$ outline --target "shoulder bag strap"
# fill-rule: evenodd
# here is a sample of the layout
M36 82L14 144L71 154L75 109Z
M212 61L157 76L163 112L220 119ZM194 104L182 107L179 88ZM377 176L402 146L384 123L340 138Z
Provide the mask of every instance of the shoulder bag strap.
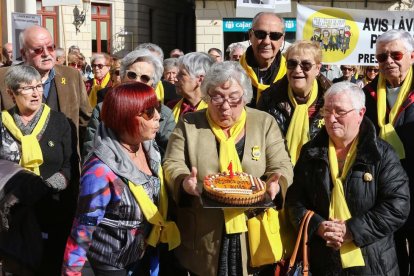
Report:
M288 271L289 271L294 267L296 260L297 255L302 237L303 230L308 217L312 211L310 211L308 210L305 214L302 219L298 233L298 234L293 252L292 251L292 255L290 258Z
M307 216L304 228L303 239L303 276L308 276L309 271L308 252L308 230L309 222L314 213L313 211L308 211L308 216Z

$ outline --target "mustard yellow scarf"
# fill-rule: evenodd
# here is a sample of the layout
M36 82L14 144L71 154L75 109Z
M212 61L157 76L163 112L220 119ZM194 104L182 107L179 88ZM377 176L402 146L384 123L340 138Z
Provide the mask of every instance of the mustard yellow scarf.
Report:
M160 204L159 208L153 203L141 185L136 185L129 181L128 185L135 199L138 203L147 221L151 223L153 227L147 239L147 243L155 248L159 242L164 243L168 243L169 251L179 246L181 242L179 230L174 221L167 221L168 201L168 197L165 189L163 177L163 173L161 165L159 171L160 185Z
M328 151L330 170L333 187L330 204L329 217L334 219L347 220L352 217L345 198L343 183L351 167L355 161L358 141L358 138L355 138L347 155L341 176L339 172L338 162L334 144L330 138L329 141L329 147ZM353 242L347 242L342 245L340 252L342 267L346 268L358 266L366 266L362 255L361 249L356 246Z
M291 157L291 162L295 165L299 157L301 149L304 144L309 141L309 123L308 108L314 103L317 98L318 92L318 85L316 80L314 80L312 88L309 97L308 101L304 104L299 104L297 103L292 90L290 86L288 88L288 93L289 99L294 107L294 111L287 132L286 137L288 149Z
M240 60L241 65L249 76L251 80L253 86L257 88L257 95L256 102L258 102L261 96L261 94L264 90L270 86L265 84L260 83L256 74L252 68L247 64L246 57L246 53L244 53ZM286 64L286 60L284 56L282 54L280 63L279 70L273 82L273 83L283 78L287 71Z
M206 115L208 122L214 135L215 135L220 144L219 157L220 171L224 172L228 170L229 163L232 162L234 172L242 172L243 170L235 145L236 144L235 139L243 132L246 121L246 112L244 109L241 115L237 122L230 128L230 136L227 137L221 127L214 122L211 118L207 109ZM225 222L226 232L228 234L247 232L246 219L244 213L244 209L236 208L227 208L223 209Z
M158 101L163 104L164 102L164 97L165 97L164 93L164 89L161 79L158 83L156 88L155 91Z
M173 107L172 111L174 118L175 122L177 123L179 119L181 113L181 109L182 105L184 99L182 99ZM198 111L204 109L208 107L208 105L205 101L201 100L197 106L196 110Z
M21 142L21 148L22 146L21 154L20 165L26 169L33 172L38 175L40 175L39 167L43 164L43 157L41 148L37 139L37 135L41 132L45 125L47 119L50 112L50 108L46 105L44 105L43 111L36 125L31 134L27 135L23 135L21 131L17 126L14 121L12 116L6 110L2 112L2 120L4 125L13 136L16 139Z
M393 125L397 117L399 111L404 102L407 98L410 91L410 86L412 82L413 73L411 66L401 87L396 101L389 114L388 123L386 123L387 100L386 91L386 81L382 73L379 74L379 77L377 89L377 112L378 124L380 128L380 137L386 141L391 144L398 154L401 160L405 158L405 152L404 147L398 135L395 130Z
M89 101L92 108L93 108L96 106L97 102L97 92L102 89L106 87L110 80L110 75L111 74L107 73L100 84L97 84L97 81L94 77L93 81L93 85L91 90L89 94Z

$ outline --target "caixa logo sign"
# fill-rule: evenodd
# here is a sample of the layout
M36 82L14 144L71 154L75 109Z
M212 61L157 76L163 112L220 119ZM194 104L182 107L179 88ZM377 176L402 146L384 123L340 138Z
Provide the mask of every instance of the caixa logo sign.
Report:
M252 24L252 20L250 19L223 19L223 32L246 32L250 29ZM296 32L296 19L294 18L285 18L285 31L288 32Z

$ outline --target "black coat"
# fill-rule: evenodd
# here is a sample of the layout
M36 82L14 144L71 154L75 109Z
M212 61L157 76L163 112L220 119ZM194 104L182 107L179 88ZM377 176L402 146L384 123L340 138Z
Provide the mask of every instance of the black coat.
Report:
M356 267L342 270L341 267L339 251L326 246L326 242L317 234L318 225L329 218L329 206L333 185L331 180L328 159L328 150L329 140L325 127L320 131L315 138L304 146L294 171L294 180L288 191L286 198L286 205L290 220L297 229L306 210L314 210L315 214L309 223L310 269L316 275L399 275L398 265L393 237L393 233L403 225L408 216L410 207L409 196L408 178L396 154L389 144L376 137L374 125L365 117L360 128L359 140L356 159L344 182L345 196L352 218L346 221L347 229L351 231L356 245L361 248L365 263L365 267ZM372 181L365 181L363 176L369 172L372 176Z

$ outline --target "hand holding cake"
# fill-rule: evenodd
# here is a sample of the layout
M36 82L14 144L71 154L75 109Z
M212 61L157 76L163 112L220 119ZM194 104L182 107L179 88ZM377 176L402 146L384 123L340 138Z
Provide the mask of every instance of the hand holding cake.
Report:
M279 179L281 175L280 173L275 173L271 175L270 176L266 182L267 192L272 200L274 199L279 192L280 190Z
M196 167L192 167L192 171L191 171L190 175L185 178L184 179L182 185L185 192L191 195L198 196L200 196L200 192L198 191L197 184L197 169Z

